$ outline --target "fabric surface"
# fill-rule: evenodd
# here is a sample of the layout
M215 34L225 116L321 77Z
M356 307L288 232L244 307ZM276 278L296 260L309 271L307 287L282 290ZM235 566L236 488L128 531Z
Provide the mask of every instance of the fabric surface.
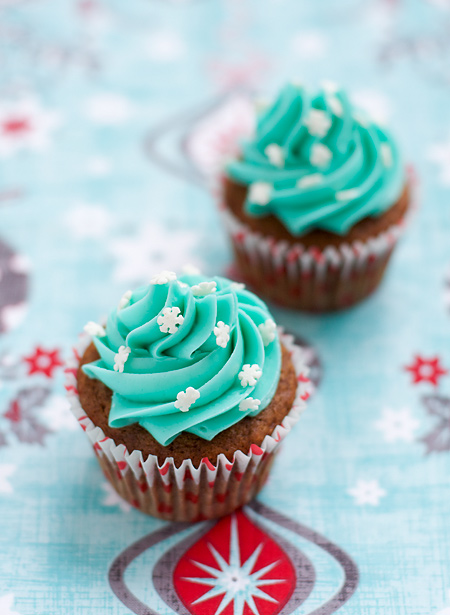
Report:
M450 178L450 42L450 5L446 0L236 1L191 0L118 2L40 0L36 2L10 1L0 6L0 485L0 615L161 613L234 614L293 612L297 614L342 612L348 615L442 615L450 613L450 350L449 200ZM86 321L101 319L124 293L163 269L177 269L189 261L208 275L229 273L231 257L208 185L224 160L236 150L237 139L252 129L251 95L270 96L292 76L314 86L324 77L341 83L380 122L388 120L419 180L419 204L378 293L349 312L314 317L273 307L276 320L305 341L317 384L303 417L283 445L269 481L253 507L212 527L176 527L140 514L119 499L104 480L87 439L65 407L63 363ZM246 579L272 560L279 563L263 579L281 583L261 585L254 575L247 596L231 587L199 602L214 583L191 586L180 578L209 575L191 562L203 560L218 571L209 543L239 571L255 552ZM123 580L134 600L125 599ZM138 540L132 559L127 549Z

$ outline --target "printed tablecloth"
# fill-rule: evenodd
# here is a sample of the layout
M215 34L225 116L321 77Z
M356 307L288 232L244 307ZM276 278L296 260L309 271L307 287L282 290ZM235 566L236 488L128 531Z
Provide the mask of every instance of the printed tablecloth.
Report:
M446 0L243 1L181 0L96 1L14 0L0 3L0 545L0 615L126 614L271 615L276 613L372 615L442 615L450 613L450 213L450 3ZM283 447L266 487L253 505L217 523L182 526L148 518L119 499L104 480L89 445L65 403L63 363L84 324L105 314L122 293L162 269L178 269L187 262L200 266L206 274L229 272L230 254L209 188L219 167L253 125L252 97L271 95L289 77L314 85L327 77L352 90L354 100L381 121L391 122L418 180L419 205L379 292L351 311L316 317L274 308L276 319L301 340L313 369L316 388L306 412Z

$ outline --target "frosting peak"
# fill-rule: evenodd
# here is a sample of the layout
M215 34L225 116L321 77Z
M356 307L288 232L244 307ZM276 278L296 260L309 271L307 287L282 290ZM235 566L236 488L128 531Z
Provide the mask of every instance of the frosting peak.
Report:
M185 275L177 279L174 273L165 271L154 277L149 285L125 294L119 304L110 314L105 329L90 322L87 327L100 356L100 360L82 366L86 374L101 381L113 391L109 422L112 427L121 427L137 422L146 429L163 445L170 444L182 431L193 433L207 440L249 415L254 417L269 404L277 388L281 366L281 351L275 325L265 304L250 292L224 278L206 278L200 275Z
M352 226L365 217L379 215L393 205L400 196L405 182L404 172L397 147L388 132L354 109L344 91L326 84L317 94L313 95L300 85L288 84L283 88L275 102L261 114L258 120L254 139L243 143L241 158L228 164L227 173L235 181L249 186L245 206L247 213L257 217L272 214L279 218L292 234L298 236L314 229L321 229L344 235Z

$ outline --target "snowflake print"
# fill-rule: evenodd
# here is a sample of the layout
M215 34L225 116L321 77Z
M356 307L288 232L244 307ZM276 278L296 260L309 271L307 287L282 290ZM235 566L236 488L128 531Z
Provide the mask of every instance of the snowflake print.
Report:
M121 497L114 488L109 482L104 482L102 485L105 495L101 502L103 506L112 507L118 506L122 511L128 513L131 509L131 505Z
M272 143L267 146L264 151L270 162L273 165L280 168L284 167L285 162L283 149L278 144Z
M107 235L113 223L113 218L110 212L104 206L88 203L79 203L65 215L65 221L66 225L72 234L76 239L100 239Z
M173 334L177 332L178 326L183 324L185 318L182 316L178 307L165 307L157 318L157 323L160 327L160 332L166 333Z
M168 283L177 279L177 276L175 272L165 270L160 273L152 277L151 282L152 284L161 285Z
M39 417L43 420L46 426L53 432L64 430L73 431L78 429L78 423L74 416L70 410L70 405L68 400L65 396L54 394L45 403L39 413Z
M213 332L216 337L216 341L217 345L222 347L222 349L226 347L230 339L229 330L230 332L230 326L225 324L223 321L218 321L216 326L214 327Z
M203 297L216 292L217 288L217 284L215 281L205 282L201 282L197 285L192 286L191 289L194 296L199 297Z
M47 402L50 393L50 389L43 387L22 388L18 393L16 397L12 400L6 412L2 415L8 422L9 427L11 431L20 442L26 444L38 444L43 446L47 435L51 433L50 429L41 423L35 410Z
M251 365L250 364L246 364L242 366L242 370L238 375L242 387L251 386L255 386L257 382L262 375L262 370L259 365L255 364Z
M440 377L447 374L447 370L441 366L439 357L435 357L430 359L425 359L420 356L416 355L414 361L411 365L405 366L405 370L410 372L413 376L412 384L416 384L422 382L427 382L435 386L438 386L438 381Z
M200 392L192 387L187 387L186 391L182 391L177 394L177 400L174 404L176 408L183 412L187 412L200 396Z
M84 327L84 331L89 335L93 337L104 337L106 334L104 327L92 321L89 321Z
M64 364L60 357L58 349L49 351L37 346L34 353L24 358L24 360L28 365L28 375L39 374L43 374L48 378L52 378L54 370L59 367L64 365Z
M243 412L245 412L249 410L254 411L258 410L259 406L260 406L261 402L259 399L255 399L251 397L248 397L244 399L239 403L239 410Z
M381 498L386 495L386 491L382 488L380 486L377 480L371 480L367 481L363 480L358 480L355 486L347 490L347 493L353 497L355 501L355 504L359 506L367 504L373 506L378 506Z
M446 397L437 395L424 396L422 400L429 415L437 418L437 422L434 429L420 439L426 446L426 450L427 454L434 452L438 453L450 451L450 397Z
M262 339L264 346L268 346L272 342L273 342L276 336L276 325L273 319L268 319L263 323L258 326Z
M321 143L315 143L311 148L310 157L310 161L313 166L320 167L324 167L328 166L332 158L332 153L330 149L326 146Z
M305 121L306 126L310 135L322 138L327 134L330 128L332 123L330 118L324 111L316 109L311 109L309 114Z
M270 201L273 188L271 184L264 182L256 182L251 184L249 189L248 196L248 200L252 203L262 206L267 205Z
M119 302L118 307L119 310L123 309L129 306L131 301L132 296L132 292L133 291L129 290L124 293Z
M410 442L414 441L415 432L419 426L419 421L413 417L409 408L402 408L398 410L394 410L390 408L384 408L382 411L382 416L375 424L375 428L382 432L385 442L392 442L401 441Z
M122 345L119 347L118 352L114 357L115 362L114 365L114 371L121 373L123 373L125 364L128 359L130 352L131 354L131 349Z

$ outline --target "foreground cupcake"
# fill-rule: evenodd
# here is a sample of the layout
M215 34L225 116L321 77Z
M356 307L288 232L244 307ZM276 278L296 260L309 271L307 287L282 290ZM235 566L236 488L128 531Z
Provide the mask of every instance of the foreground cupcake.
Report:
M308 394L305 369L298 360L298 351L289 337L279 333L265 304L241 286L221 277L208 278L198 275L184 275L178 279L173 272L161 272L147 286L125 294L110 315L105 327L92 322L85 327L92 339L83 339L75 362L68 370L68 389L74 413L89 437L106 476L121 496L144 512L167 519L188 521L224 515L249 501L264 484L278 444L295 422Z
M237 265L241 275L263 294L287 306L316 311L342 308L363 299L379 284L401 229L409 204L409 191L404 169L396 144L388 132L354 109L345 92L328 83L319 92L311 93L301 86L287 84L273 105L266 109L258 119L254 140L242 144L241 156L229 164L225 174L222 197L226 223L231 236Z

